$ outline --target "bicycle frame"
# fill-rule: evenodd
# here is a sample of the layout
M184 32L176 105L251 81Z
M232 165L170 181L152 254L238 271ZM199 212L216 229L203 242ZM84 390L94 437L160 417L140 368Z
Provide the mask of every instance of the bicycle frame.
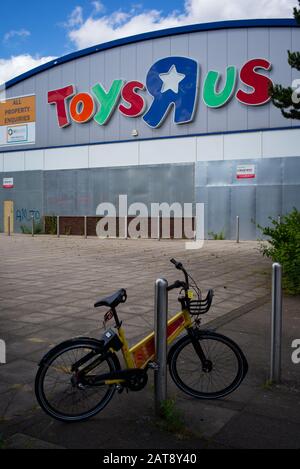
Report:
M117 332L120 339L123 345L121 350L127 369L145 369L149 363L155 359L155 336L153 332L136 344L130 348L127 341L124 329L120 326ZM182 310L171 318L168 322L167 327L167 344L169 345L174 342L179 335L186 329L190 328L192 325L191 317L188 310ZM121 379L117 379L113 380L105 380L105 384L111 385L114 384L120 384L125 381Z

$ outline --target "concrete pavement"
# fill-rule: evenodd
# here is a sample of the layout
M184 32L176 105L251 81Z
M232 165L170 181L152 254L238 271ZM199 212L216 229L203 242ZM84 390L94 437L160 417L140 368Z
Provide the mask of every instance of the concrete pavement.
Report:
M26 435L62 447L143 448L245 447L258 445L292 447L300 447L296 427L299 423L297 408L299 401L299 368L290 362L291 338L300 338L299 315L299 299L287 299L285 325L289 324L284 347L284 386L270 388L266 385L268 374L270 304L266 302L270 294L270 262L262 257L255 242L236 243L223 241L209 241L200 251L186 251L182 241L131 241L70 238L14 236L10 238L2 235L0 239L1 264L0 268L1 286L0 338L7 341L7 364L0 367L0 430L5 440L17 434L9 443L17 448ZM153 291L155 278L165 276L170 282L178 278L178 273L168 261L172 257L182 260L202 288L215 288L214 305L203 321L236 340L246 353L250 364L249 374L240 389L223 401L202 402L187 398L170 382L169 392L183 416L187 430L180 435L171 434L158 428L153 417L153 390L151 384L143 392L118 395L100 415L83 424L68 426L51 420L38 409L33 392L33 384L37 361L52 345L72 336L87 335L100 337L102 324L102 312L94 310L93 303L97 297L108 294L121 287L127 288L129 301L118 310L131 342L139 339L153 328ZM170 311L178 310L175 293L170 299Z

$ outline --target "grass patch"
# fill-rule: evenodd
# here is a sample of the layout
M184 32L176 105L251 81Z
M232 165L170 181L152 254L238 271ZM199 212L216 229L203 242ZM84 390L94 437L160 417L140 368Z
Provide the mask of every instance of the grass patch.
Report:
M4 436L0 434L0 450L3 449L5 449L5 441L3 437Z
M262 389L266 391L270 391L274 388L275 384L270 380L268 380L262 385Z
M160 414L160 418L157 423L158 427L162 430L166 431L170 433L181 434L187 433L182 415L180 411L176 408L176 404L174 399L166 399L161 405Z

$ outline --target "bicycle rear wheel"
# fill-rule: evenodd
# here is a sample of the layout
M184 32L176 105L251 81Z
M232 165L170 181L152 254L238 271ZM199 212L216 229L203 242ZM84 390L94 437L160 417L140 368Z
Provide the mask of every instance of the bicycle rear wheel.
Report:
M176 343L171 351L169 362L169 369L171 376L175 383L182 391L191 396L202 399L216 399L224 397L234 391L242 382L247 372L248 367L246 359L240 349L233 341L226 337L213 332L197 331L194 335L194 339L189 335L185 336ZM202 349L203 355L202 359L198 356Z
M89 386L81 384L77 377L82 368L92 363L95 358L101 357L101 353L99 353L99 344L95 341L91 339L76 339L67 342L49 352L43 362L42 361L36 376L35 385L35 391L37 399L41 407L47 414L56 419L61 421L68 422L83 421L93 416L102 410L112 398L116 389L115 385ZM90 372L94 375L100 375L120 369L119 361L115 355L103 356L103 360ZM91 358L76 370L72 370L73 365L88 355L89 353Z

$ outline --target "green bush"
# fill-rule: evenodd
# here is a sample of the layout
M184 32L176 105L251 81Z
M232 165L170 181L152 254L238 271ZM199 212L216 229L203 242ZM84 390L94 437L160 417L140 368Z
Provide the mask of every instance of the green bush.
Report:
M43 232L43 227L41 223L35 223L34 226L34 233L35 235L42 234ZM21 225L21 232L24 234L32 234L32 228L24 225Z
M225 235L223 231L222 231L219 233L210 232L208 233L210 237L214 240L225 240Z
M57 216L53 215L49 216L46 216L45 220L46 228L46 233L48 234L55 235L57 232Z
M259 224L258 227L262 232L263 235L269 237L267 244L261 240L260 249L264 256L271 258L275 262L279 262L283 268L283 286L287 293L292 294L300 294L300 213L295 207L292 212L281 219L281 223L277 220L271 217L272 227L261 227Z

